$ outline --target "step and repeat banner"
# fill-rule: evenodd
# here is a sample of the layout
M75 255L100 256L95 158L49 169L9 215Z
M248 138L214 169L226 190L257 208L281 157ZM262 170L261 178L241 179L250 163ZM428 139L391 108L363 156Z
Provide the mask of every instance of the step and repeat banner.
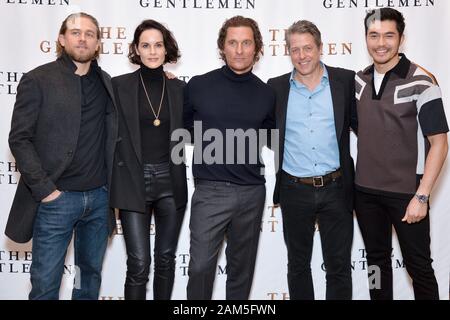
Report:
M0 37L2 45L0 52L0 299L26 299L30 290L29 273L32 260L31 243L18 244L11 241L3 234L19 176L15 161L10 152L7 141L18 83L25 72L55 59L57 34L61 23L69 13L84 11L96 17L101 25L102 45L99 63L104 70L115 76L133 71L135 67L128 62L127 53L135 28L142 20L150 18L164 23L174 33L183 55L177 65L165 65L167 69L186 82L195 75L204 73L222 65L216 44L218 32L225 19L235 15L244 15L255 19L259 24L264 39L264 55L254 68L254 72L263 80L288 72L292 69L284 40L284 32L295 20L306 19L315 22L323 34L323 62L357 71L371 63L366 50L363 19L368 8L391 6L402 11L406 19L406 40L402 48L409 58L434 73L442 89L446 111L450 119L450 75L448 67L450 16L450 2L445 0L175 0L0 0ZM251 299L272 300L289 299L286 276L287 270L287 257L284 243L280 208L274 208L271 201L274 184L273 153L265 149L264 158L268 166L266 208L261 225L261 234ZM446 165L435 187L431 202L431 234L433 263L440 288L440 299L449 299L450 241L449 233L450 221L448 198L450 191L450 168ZM122 299L126 268L126 257L124 241L118 220L118 232L110 241L104 263L101 299L112 300ZM189 203L179 241L176 259L176 276L172 299L185 299L189 258ZM367 269L365 249L355 219L355 227L352 256L354 299L368 299ZM394 234L394 248L392 256L394 275L394 298L399 299L413 299L412 287ZM312 265L316 299L325 299L325 275L318 230L315 237ZM68 251L60 299L69 299L75 272L72 247ZM217 268L213 299L225 299L226 261L224 255L225 242ZM194 190L190 168L187 174L190 197ZM352 155L356 159L356 138L352 135ZM149 281L147 298L152 299L152 280ZM188 165L193 151L189 149ZM155 234L152 227L149 232Z

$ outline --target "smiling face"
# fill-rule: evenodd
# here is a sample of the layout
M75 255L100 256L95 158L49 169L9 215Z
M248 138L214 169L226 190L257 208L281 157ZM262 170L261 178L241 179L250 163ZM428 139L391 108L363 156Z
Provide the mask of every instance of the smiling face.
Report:
M322 44L318 46L312 34L308 33L294 33L289 36L290 51L289 49L292 64L298 73L302 77L306 77L311 76L320 71L320 59L322 51Z
M400 35L397 29L396 22L392 20L386 20L382 21L376 20L370 24L367 31L366 42L368 53L372 57L376 69L384 73L390 70L398 63L399 59L398 52L399 54L399 48L403 41L403 36Z
M142 64L151 69L155 69L164 64L165 58L167 52L164 43L163 34L159 30L155 29L149 29L142 32L139 38L139 43L136 48L136 52L140 57Z
M64 34L60 34L58 38L59 43L64 49L64 50L74 62L83 64L89 62L94 59L97 50L99 50L100 40L97 36L97 29L94 23L88 17L78 17L80 16L67 20L66 24L67 28Z
M227 64L231 70L238 74L246 73L251 70L254 64L256 50L253 32L250 27L240 26L242 27L229 27L227 31L224 43L224 47L222 52L225 58Z

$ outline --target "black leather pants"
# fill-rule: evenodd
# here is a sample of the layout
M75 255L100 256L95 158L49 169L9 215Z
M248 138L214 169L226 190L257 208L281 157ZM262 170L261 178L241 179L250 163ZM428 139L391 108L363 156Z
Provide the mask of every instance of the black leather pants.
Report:
M154 263L153 295L155 300L170 299L172 291L175 271L175 256L178 239L185 209L184 207L177 210L173 196L168 164L144 164L144 173L147 210L146 214L123 210L119 211L127 252L127 272L125 286L125 300L146 300L146 285L148 281L151 261L150 248L150 234L151 212L155 213L155 235Z

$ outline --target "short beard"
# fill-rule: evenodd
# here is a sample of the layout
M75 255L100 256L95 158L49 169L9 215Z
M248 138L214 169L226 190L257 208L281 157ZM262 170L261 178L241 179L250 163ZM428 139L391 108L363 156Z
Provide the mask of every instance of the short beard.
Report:
M66 54L74 61L80 63L86 63L91 61L95 59L95 54L97 53L91 54L93 55L85 56L73 55L73 54L66 51Z

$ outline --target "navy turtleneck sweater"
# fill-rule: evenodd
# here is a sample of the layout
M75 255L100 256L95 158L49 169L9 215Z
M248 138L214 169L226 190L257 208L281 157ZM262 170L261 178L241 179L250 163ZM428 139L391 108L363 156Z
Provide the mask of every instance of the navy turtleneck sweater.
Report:
M244 130L254 129L257 135L259 129L271 129L275 127L275 97L272 89L251 72L236 74L227 66L222 67L200 76L195 76L190 80L185 89L184 118L185 128L192 130L195 121L201 121L202 132L194 132L194 137L202 137L206 130L211 129L221 133L223 140L213 138L209 141L200 141L193 137L194 143L193 176L198 179L217 181L225 181L243 185L251 185L264 184L265 180L262 170L263 165L260 161L258 143L252 145L247 138L243 148L238 148L238 140L234 139L233 156L227 148L226 129L240 129ZM220 156L219 150L223 150L223 156ZM215 162L211 163L211 155Z
M164 96L161 107L159 118L161 122L157 127L152 124L155 118L144 91L141 82L139 86L139 115L141 138L142 155L143 163L150 163L154 164L166 162L169 162L170 150L170 140L169 136L170 128L170 117L167 93L167 78L166 83ZM162 93L164 75L163 66L155 69L151 69L141 64L140 71L154 111L157 115Z

